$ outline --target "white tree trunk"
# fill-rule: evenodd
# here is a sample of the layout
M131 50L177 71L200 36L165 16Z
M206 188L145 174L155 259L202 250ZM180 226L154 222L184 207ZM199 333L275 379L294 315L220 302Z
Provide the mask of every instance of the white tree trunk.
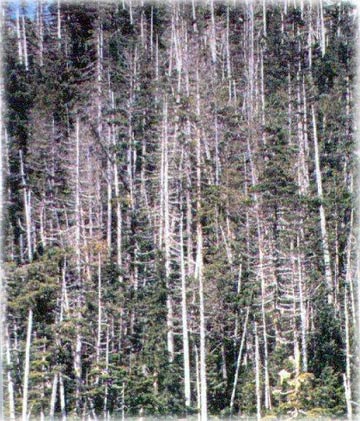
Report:
M215 64L217 60L216 47L216 30L215 21L214 8L214 4L213 0L210 0L211 21L211 25L210 42L210 46L212 61Z
M62 421L66 421L67 418L66 411L65 390L64 387L62 374L60 372L59 377L59 383L60 401L61 417Z
M314 151L315 171L317 187L317 194L320 201L319 213L320 215L320 225L322 238L323 258L325 270L325 278L329 303L333 303L333 285L331 269L330 258L327 229L326 228L326 224L325 211L322 203L323 199L322 178L320 166L320 161L318 144L317 129L315 111L313 105L311 108L312 112L312 116L314 144Z
M15 421L15 410L14 389L14 385L12 377L12 374L10 369L8 369L7 372L8 394L9 411L9 415L10 421ZM9 368L11 365L11 352L10 339L7 325L6 328L6 362Z
M165 97L163 112L163 131L161 153L161 161L162 167L160 172L161 180L160 179L161 187L160 195L161 199L161 217L162 221L161 236L161 244L164 248L165 268L165 274L167 294L166 304L167 306L167 345L169 356L169 360L171 363L174 359L174 343L173 320L173 302L170 290L169 280L170 278L170 224L169 201L169 180L168 135L168 113L167 100Z
M23 63L23 49L21 32L20 27L19 8L19 6L16 11L16 31L17 37L18 51L18 55L19 61L22 66Z
M57 3L57 31L58 47L61 48L61 41L62 37L61 28L61 11L60 0L58 0Z
M321 52L322 56L324 56L326 52L326 36L324 20L323 0L319 0L319 11L320 17L319 15L320 31L320 40Z
M256 402L257 416L257 420L261 420L261 398L260 377L260 361L259 346L259 342L257 330L257 323L255 322L254 330L255 342L255 384Z
M230 403L230 414L232 414L234 405L236 390L238 379L239 372L241 361L242 354L246 336L248 319L249 313L250 308L248 306L246 313L241 340L237 360L235 373L233 386Z
M108 403L108 381L106 378L105 382L104 395L104 407L103 411L104 415L104 420L108 420L109 418ZM107 325L106 334L106 340L105 361L105 371L108 376L109 368L109 340L110 342L109 335L109 328Z
M43 9L42 0L38 0L38 27L39 47L39 65L43 67Z
M114 170L113 168L114 176L114 189L116 201L116 245L117 251L116 249L117 263L118 268L121 272L122 268L122 216L119 189L118 170L117 165L114 159ZM119 282L122 282L122 274L119 274Z
M302 371L307 373L308 369L307 346L307 315L304 296L303 287L302 260L299 254L297 259L298 273L298 285L299 301L300 309L301 331L301 345L302 367ZM297 243L297 247L299 251L300 241L298 236Z
M22 16L22 32L23 50L24 58L25 70L28 71L28 61L27 44L26 29L25 22L25 18L23 14Z
M197 231L196 239L197 241L196 266L196 277L198 281L199 291L199 306L200 328L200 374L201 416L201 421L207 421L207 390L206 367L206 332L205 313L203 267L203 235L200 217L201 213L201 144L200 129L196 128L196 172L197 176L196 183L196 191ZM196 71L196 114L200 120L200 96L199 77L198 68Z
M345 348L346 356L346 372L344 375L345 397L347 409L347 418L351 420L353 415L352 410L352 402L351 379L351 358L350 337L349 326L348 299L347 284L344 291L344 304L345 326L345 342L346 350Z
M262 12L263 18L263 33L264 37L267 37L267 30L266 13L266 0L263 0L262 3L263 8Z
M99 252L98 259L98 311L97 332L96 354L96 360L99 365L100 357L101 342L102 326L102 286L101 265L101 256Z
M76 120L76 128L75 151L76 155L75 170L75 243L76 265L77 277L76 282L81 292L82 283L81 278L81 252L80 248L81 240L81 225L80 202L80 128L79 117ZM76 388L75 394L76 404L76 410L80 412L80 397L81 375L81 362L82 338L80 330L81 314L81 293L80 291L76 301L76 316L77 320L76 327L76 337L74 353L74 369Z
M33 313L31 308L28 314L28 323L26 340L25 357L24 375L23 380L23 388L22 411L22 421L27 421L28 417L28 389L29 383L30 361L31 343L32 329Z
M23 159L22 150L19 151L20 165L20 173L22 182L24 201L25 224L26 234L27 249L28 259L31 263L33 255L32 251L33 247L32 248L31 215L31 192L27 185L25 177L24 164Z
M190 373L190 365L189 346L189 342L187 316L186 288L186 277L184 255L183 232L183 218L181 214L180 219L180 259L181 281L181 295L182 299L181 303L182 313L182 322L183 344L184 371L184 384L185 406L190 408L191 404L191 396Z
M54 419L55 411L56 400L58 383L58 377L59 377L58 373L55 373L53 380L52 390L50 402L49 415L50 419L52 420Z

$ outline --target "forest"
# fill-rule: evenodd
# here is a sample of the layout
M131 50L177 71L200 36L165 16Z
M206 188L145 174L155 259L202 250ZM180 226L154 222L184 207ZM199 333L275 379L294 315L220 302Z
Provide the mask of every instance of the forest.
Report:
M356 388L357 347L354 334L360 329L360 310L356 282L360 268L356 262L354 126L355 46L358 41L355 3L343 1L215 1L93 1L35 0L2 3L3 117L0 130L3 171L3 264L5 273L6 315L4 322L4 420L57 419L107 420L134 417L193 417L205 421L212 416L245 419L312 418L355 419L360 400Z

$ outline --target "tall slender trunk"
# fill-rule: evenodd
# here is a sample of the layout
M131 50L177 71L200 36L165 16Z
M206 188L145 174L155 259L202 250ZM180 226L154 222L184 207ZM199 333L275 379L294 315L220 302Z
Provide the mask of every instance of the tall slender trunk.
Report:
M22 150L19 151L20 165L20 172L22 183L24 202L25 224L26 234L28 261L31 262L33 257L33 253L32 252L33 248L32 243L32 235L31 206L31 192L27 185L25 177L24 165L23 158Z
M226 61L227 73L227 77L229 81L229 92L231 92L231 81L232 77L231 66L230 43L230 16L229 18L230 11L230 7L231 6L227 5L226 10ZM231 98L231 94L230 93L229 98L230 99Z
M260 216L260 208L259 199L257 193L254 193L255 211L257 234L258 239L259 269L259 274L261 285L261 308L264 348L264 377L265 399L265 409L271 409L270 382L268 364L268 342L267 333L266 310L265 306L266 286L266 279L264 269L264 241ZM248 151L250 159L252 186L256 186L256 176L250 143L248 140Z
M183 218L181 213L180 218L180 260L181 282L181 294L182 322L183 344L184 371L184 386L185 406L190 408L191 404L191 395L190 372L189 340L188 329L187 316L186 287L186 277L184 255L183 232Z
M256 404L257 420L261 420L261 398L260 377L260 363L259 344L259 340L257 330L257 324L256 321L254 325L255 347L255 357L254 355L255 361L255 384Z
M56 396L57 394L58 382L59 374L57 373L55 373L53 380L51 397L50 401L49 414L50 420L53 420L55 415Z
M96 353L96 358L97 364L99 364L100 358L101 343L102 325L102 284L101 263L101 256L99 252L98 259L98 310L97 331Z
M28 59L27 44L26 29L25 22L25 18L23 14L22 16L22 35L23 49L24 61L25 69L27 72L29 68L28 63Z
M307 373L308 369L307 346L307 314L306 310L304 293L303 288L303 276L302 263L300 254L299 253L297 258L298 276L298 285L299 301L300 309L301 331L301 344L302 366L302 371ZM297 241L297 245L298 251L300 246L300 240L298 236Z
M21 32L20 27L19 6L16 11L16 32L17 36L18 52L18 56L20 64L23 65L23 48Z
M60 403L61 417L62 421L66 421L67 419L66 410L65 391L63 380L63 377L61 373L59 373L59 387L60 399Z
M316 177L317 191L318 198L320 202L319 210L320 218L320 224L322 240L323 255L323 259L325 271L325 280L327 291L328 303L333 303L333 285L331 269L328 236L326 225L325 211L323 204L323 199L322 178L320 166L320 160L318 143L317 128L314 106L311 107L312 113L313 132L314 150L315 172Z
M111 256L112 252L112 205L113 201L112 190L112 170L113 170L111 161L108 158L107 167L107 246L109 258ZM110 127L109 130L110 132Z
M109 390L108 385L108 381L106 378L105 382L104 393L104 405L103 410L104 416L104 420L109 420L108 399ZM107 326L106 331L106 339L105 360L105 372L107 376L109 372L109 340L110 342L109 333L109 326Z
M320 40L321 52L322 56L324 56L326 51L326 36L324 20L323 0L319 0L319 14L320 34Z
M82 316L81 315L81 302L82 298L81 293L82 286L81 273L81 252L80 248L81 234L81 218L80 214L81 210L80 206L80 128L79 117L76 120L76 128L75 151L76 155L75 170L75 243L76 265L76 281L79 291L76 300L76 316L77 320L76 327L76 334L74 354L75 390L75 401L76 411L80 414L81 408L80 400L81 388L81 362L82 340L80 325Z
M29 383L30 363L31 341L32 332L33 314L32 309L29 309L28 318L28 323L26 340L25 357L24 375L23 380L23 388L22 411L22 421L28 421L28 391Z
M114 192L116 204L116 261L118 268L120 272L118 278L119 282L122 282L122 224L122 218L121 203L119 183L119 177L116 152L114 152L112 156L113 167L112 169L114 188ZM113 124L110 128L112 146L115 150L116 141L116 137L115 128ZM114 92L110 90L110 96L111 108L114 113L115 110L115 103Z
M343 376L344 380L345 396L347 411L347 418L352 419L353 412L352 411L352 402L351 379L351 355L350 340L349 323L348 302L348 298L347 285L344 291L344 304L345 326L345 342L346 350L345 348L346 358L346 371Z
M215 64L217 60L216 47L216 29L215 22L214 5L214 1L210 0L211 23L210 43L210 46L212 61Z
M197 220L196 239L197 243L196 264L196 277L198 281L199 291L199 306L200 328L200 377L201 399L201 421L207 421L207 390L206 367L206 331L205 314L204 291L203 266L203 235L200 214L201 216L201 144L200 129L196 128L196 188L196 204ZM198 68L196 74L196 91L197 115L200 119L200 102L199 79Z
M266 12L266 0L263 0L262 3L262 7L263 25L263 33L264 37L267 37L267 29Z
M248 319L249 313L250 308L248 306L246 313L241 340L236 365L234 380L230 403L230 414L234 413L233 412L235 397L237 384L238 380L239 372L241 361L242 354L246 336Z
M38 27L39 47L39 65L43 67L43 9L42 0L38 0Z
M62 37L61 26L61 11L60 0L57 0L57 34L58 48L61 49L61 41Z
M8 365L7 374L8 397L9 409L9 417L10 421L15 421L15 411L14 388L14 383L11 370L10 368L11 366L11 350L10 339L8 330L8 326L6 326L6 345L5 343L6 349L6 364Z
M171 295L170 280L170 222L169 199L169 168L168 145L168 111L167 98L164 99L163 116L163 132L161 150L161 164L160 179L161 189L160 193L161 203L160 208L161 218L161 244L164 248L165 271L165 275L167 295L166 303L167 309L167 347L169 355L169 360L171 363L174 359L174 343L173 320L173 300Z

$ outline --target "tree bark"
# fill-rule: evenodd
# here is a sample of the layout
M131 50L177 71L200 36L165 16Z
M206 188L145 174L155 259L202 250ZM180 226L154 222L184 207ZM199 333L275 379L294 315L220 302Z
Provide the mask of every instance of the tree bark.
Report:
M257 420L259 421L261 418L261 398L260 377L260 361L259 346L259 342L257 330L257 323L256 321L254 325L255 347L255 386L256 402L256 406Z
M20 27L19 6L16 11L16 31L17 35L18 53L19 62L22 66L23 64L23 50L22 37Z
M9 413L9 417L10 421L15 421L15 410L14 389L14 384L12 376L12 373L10 368L12 363L11 360L11 350L10 339L8 330L8 326L6 326L6 362L8 366L7 373L8 393Z
M59 377L58 373L55 373L53 380L51 397L50 402L49 414L50 420L53 420L55 415L55 409L57 392L58 382L58 377Z
M25 177L24 164L22 150L19 151L20 165L20 172L22 183L24 202L25 224L26 233L27 249L28 261L31 262L33 257L33 251L32 253L33 248L32 243L32 232L31 209L31 192L27 185Z
M241 340L236 365L234 380L230 403L230 414L234 413L233 412L235 397L237 384L238 382L238 378L241 360L244 345L247 331L247 327L249 312L250 308L248 306L246 313Z
M23 48L24 60L25 70L28 71L29 69L28 61L27 42L26 32L25 19L24 15L22 15L22 36Z
M190 366L189 343L188 326L187 319L188 315L187 315L186 284L186 277L184 255L183 232L183 218L181 213L180 218L180 259L181 281L181 295L182 299L181 303L182 313L182 322L183 344L184 371L184 386L185 406L190 408L191 404L191 395L190 372Z
M321 233L322 239L323 257L325 272L325 279L327 291L328 303L333 303L333 285L331 269L328 236L326 225L325 210L324 211L323 200L322 177L321 173L318 141L316 119L315 113L314 106L311 107L312 113L314 152L315 170L317 189L317 193L320 204L319 208Z
M349 420L352 419L353 414L352 407L352 402L351 379L351 353L350 342L349 323L348 304L348 299L347 284L344 291L344 305L345 327L345 344L346 350L345 348L346 358L346 371L342 378L344 378L345 396L347 411L347 417Z
M197 223L196 234L197 247L196 260L196 276L199 288L199 306L200 328L200 371L201 417L201 421L207 421L207 390L206 367L206 333L205 314L204 291L203 266L203 235L201 221L201 148L201 143L200 130L197 126L196 131L196 201ZM198 69L196 69L196 114L200 120L200 102L199 79Z
M23 380L23 388L22 411L22 421L28 421L28 390L29 384L30 362L31 342L32 330L33 314L32 309L29 309L28 316L28 323L26 340L25 357L24 375Z
M161 190L160 195L161 228L161 244L164 248L164 253L165 275L167 295L166 303L167 309L167 345L169 356L169 361L173 362L175 353L174 349L173 314L173 301L170 290L170 232L169 189L169 168L168 145L168 111L167 98L164 99L163 116L163 131L161 153L161 167L160 178Z

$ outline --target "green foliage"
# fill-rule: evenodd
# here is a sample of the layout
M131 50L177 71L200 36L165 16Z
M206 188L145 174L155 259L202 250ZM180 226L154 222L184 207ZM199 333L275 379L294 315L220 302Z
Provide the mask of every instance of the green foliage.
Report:
M243 325L248 307L250 321L259 321L260 384L263 416L342 416L346 410L342 376L346 368L342 303L348 271L347 248L351 241L354 163L351 121L354 73L354 10L352 4L323 4L327 51L321 52L320 8L308 5L267 5L264 17L262 4L214 4L217 63L213 63L209 46L213 32L211 5L136 3L73 4L60 2L61 39L57 39L58 4L44 4L42 51L40 47L40 20L27 15L20 22L22 43L18 49L15 5L6 7L4 29L5 139L4 160L6 179L5 252L6 286L10 355L9 370L13 377L17 417L21 411L28 309L34 313L30 352L29 405L31 416L48 415L54 377L61 372L68 414L103 417L105 409L113 416L188 414L197 411L196 355L199 345L199 287L197 269L202 258L205 308L208 404L210 414L228 414ZM236 390L234 414L256 414L254 339L248 326ZM181 270L183 262L186 275L187 321L189 328L192 408L185 408L183 359ZM327 304L319 210L321 204L325 212L333 276L337 283L337 308ZM300 286L306 313L308 373L296 373L293 356L295 333L301 347ZM316 110L323 197L317 195L311 110ZM264 411L265 339L262 330L265 319L272 411ZM172 299L175 357L170 362L167 346L168 298ZM80 157L76 163L75 120L80 119ZM31 219L32 262L27 256L27 217ZM27 38L29 69L20 63L19 50L24 55L24 34ZM80 228L80 250L74 250L75 229ZM308 172L310 187L305 190L301 171ZM81 377L74 373L75 355L80 360ZM20 173L19 150L23 156L25 181ZM165 252L163 231L167 230L170 246ZM198 222L202 232L202 250L198 249ZM180 218L182 222L184 250L180 250ZM60 393L58 388L55 411L60 412ZM350 317L351 347L353 343L352 313ZM25 216L25 199L32 211ZM165 123L163 106L166 102L168 115ZM121 247L121 265L117 257Z

